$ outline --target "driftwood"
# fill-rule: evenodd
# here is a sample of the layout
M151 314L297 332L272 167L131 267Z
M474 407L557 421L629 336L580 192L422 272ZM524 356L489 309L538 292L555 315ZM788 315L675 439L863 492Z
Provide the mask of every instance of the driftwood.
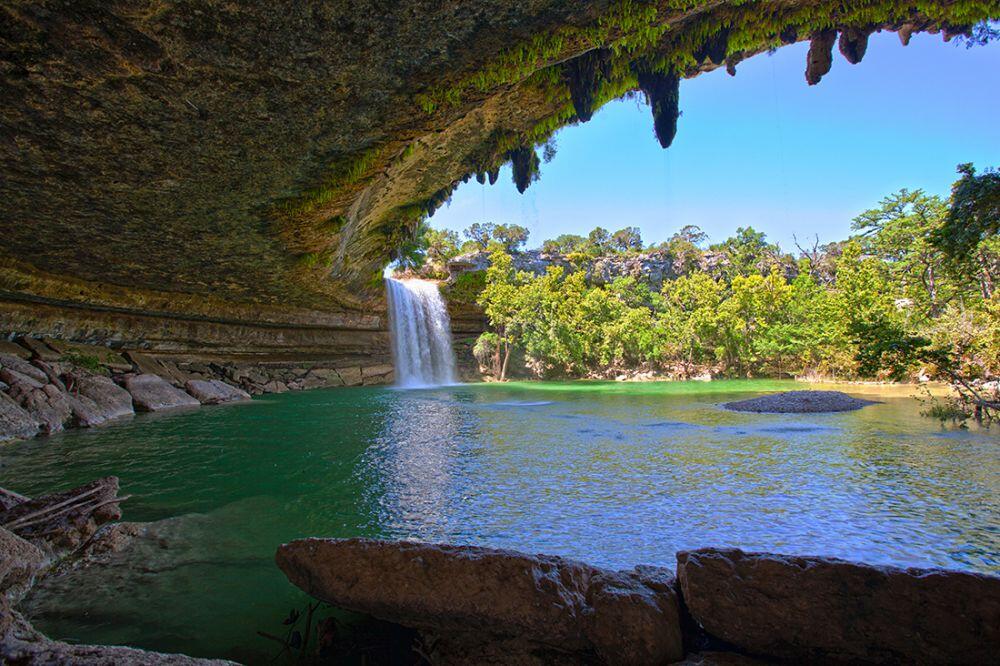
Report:
M0 525L23 538L34 542L43 541L55 549L75 549L92 536L99 526L107 522L120 519L121 515L119 504L129 497L118 497L119 481L116 476L102 478L71 490L24 501L0 512Z

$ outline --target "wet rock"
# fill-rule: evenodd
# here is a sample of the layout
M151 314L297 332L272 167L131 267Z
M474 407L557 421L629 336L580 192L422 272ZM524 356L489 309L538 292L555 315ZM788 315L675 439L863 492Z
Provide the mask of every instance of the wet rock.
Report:
M17 439L29 439L39 434L40 424L33 416L5 393L0 392L0 443Z
M676 662L673 666L764 666L770 662L757 659L733 652L711 651L689 654L684 660Z
M751 653L803 662L829 660L906 663L990 663L1000 651L1000 578L954 571L878 567L819 557L798 557L744 552L733 549L705 549L678 553L678 575L685 604L696 621L711 634Z
M832 50L838 34L835 30L824 30L813 35L807 57L806 79L809 85L816 85L832 69Z
M545 648L582 654L595 654L606 663L657 664L679 659L682 655L678 605L671 574L667 570L649 567L623 572L607 571L562 558L475 547L354 539L306 539L283 545L276 555L278 565L293 583L315 597L342 608L368 613L381 619L446 636L480 635L488 646L495 637L516 638L525 653Z
M10 596L15 599L20 597L31 585L35 576L47 563L47 558L41 549L4 528L0 526L0 596Z
M130 393L135 410L153 412L183 407L193 407L201 405L198 400L172 385L158 375L146 374L141 374L128 377L124 380L124 388Z
M3 633L0 637L0 663L18 664L100 666L222 666L234 664L230 661L192 658L184 655L159 653L124 647L80 645L50 640L32 627L28 621L18 613L10 611L6 615L6 626L0 625Z
M88 425L99 425L106 422L134 414L131 394L108 377L97 375L76 374L67 379L71 395L75 395L79 400L90 407L95 415Z
M121 518L119 503L124 499L117 497L119 486L118 478L113 476L99 479L71 490L31 499L0 512L0 525L22 538L56 551L74 550L92 536L100 525Z
M725 408L735 411L763 413L817 413L851 411L860 409L878 402L855 398L838 391L792 391L767 395L747 400L724 403Z
M251 399L250 395L243 390L215 379L208 380L189 380L185 385L187 392L194 397L202 404L212 405L232 402L247 401Z
M11 398L25 410L39 425L41 432L47 434L61 431L73 416L73 408L67 394L56 385L42 382L14 370L3 368L0 372L0 378L10 386L8 392Z

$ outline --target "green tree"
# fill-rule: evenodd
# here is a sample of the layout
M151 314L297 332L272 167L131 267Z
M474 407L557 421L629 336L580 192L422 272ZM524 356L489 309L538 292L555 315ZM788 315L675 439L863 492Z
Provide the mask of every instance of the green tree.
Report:
M520 251L526 245L529 235L529 230L522 226L514 224L495 225L492 231L492 239L502 244L508 253Z
M640 231L637 227L626 227L613 233L610 239L611 248L619 252L638 251L643 250L643 244Z
M491 240L493 240L496 227L496 223L474 223L463 231L463 235L472 242L479 251L486 251Z

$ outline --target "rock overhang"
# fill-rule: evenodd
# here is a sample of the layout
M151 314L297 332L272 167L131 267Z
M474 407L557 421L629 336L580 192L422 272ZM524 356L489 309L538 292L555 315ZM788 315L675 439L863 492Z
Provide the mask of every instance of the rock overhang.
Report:
M0 153L3 247L0 289L25 294L70 296L92 301L95 293L149 307L191 310L198 299L275 308L335 311L361 308L376 299L379 272L400 242L464 180L494 180L500 164L515 159L520 184L529 184L538 165L526 153L566 124L580 122L606 102L642 88L654 107L657 138L668 146L676 129L678 80L724 65L732 71L741 59L797 41L812 40L806 79L821 79L837 46L849 62L861 61L870 32L895 29L905 42L915 30L965 34L979 21L1000 17L1000 4L973 0L851 3L791 0L756 2L599 1L582 3L535 2L357 3L349 7L311 1L280 10L259 1L233 6L193 0L179 4L42 1L6 5L0 25L3 99Z

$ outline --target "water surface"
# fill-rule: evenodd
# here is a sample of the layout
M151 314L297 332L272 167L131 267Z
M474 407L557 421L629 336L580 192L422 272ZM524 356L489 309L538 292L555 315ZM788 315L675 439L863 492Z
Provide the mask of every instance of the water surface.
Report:
M76 576L40 585L24 605L40 628L54 637L264 662L275 650L255 630L276 632L284 615L304 600L272 563L276 545L301 536L378 536L488 545L564 555L603 566L626 568L642 563L673 566L676 550L713 545L841 557L875 563L945 567L1000 574L1000 437L996 431L946 429L921 415L916 400L892 396L859 412L821 415L764 415L726 412L717 403L800 386L788 381L630 384L599 383L479 385L415 391L363 388L293 393L257 399L253 403L135 419L103 429L74 431L0 449L0 485L31 495L61 490L109 473L121 476L127 520L158 521L162 538L122 557L126 565L100 576Z

